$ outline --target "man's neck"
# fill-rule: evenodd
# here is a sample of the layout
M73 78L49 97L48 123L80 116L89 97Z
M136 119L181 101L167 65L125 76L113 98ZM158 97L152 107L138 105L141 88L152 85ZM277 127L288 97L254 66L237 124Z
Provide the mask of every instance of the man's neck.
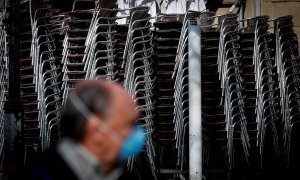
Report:
M113 179L117 179L121 172L120 170L113 170L113 168L112 167L110 171L105 170L103 164L100 164L98 159L92 154L90 150L89 150L81 144L69 139L66 139L61 141L58 145L58 152L65 161L70 167L76 176L80 179L106 179L110 180Z
M88 151L101 165L102 169L107 173L109 173L114 170L114 165L111 163L109 163L105 160L108 153L109 153L109 149L105 149L101 144L96 144L89 141L82 141L81 143L82 147L86 149L86 151Z

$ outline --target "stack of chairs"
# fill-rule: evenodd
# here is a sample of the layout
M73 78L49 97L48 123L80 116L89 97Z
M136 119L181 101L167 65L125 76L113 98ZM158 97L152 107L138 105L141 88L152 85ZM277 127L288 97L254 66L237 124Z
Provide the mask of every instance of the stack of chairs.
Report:
M172 160L176 168L183 166L184 158L185 158L184 154L185 146L186 144L188 146L185 140L185 135L184 131L188 125L188 114L189 116L188 103L189 99L188 94L188 39L188 19L196 18L198 14L194 12L187 12L184 17L182 24L182 26L175 60L175 64L174 71L172 76L174 80L174 102L173 119L175 135L174 137L175 141L175 148L177 148L176 159Z
M123 59L124 55L125 46L127 37L130 20L130 16L126 14L129 14L130 9L119 9L119 11L117 15L118 18L116 28L115 26L116 33L114 39L115 37L115 49L116 57L115 61L117 65L116 67L118 71L117 78L116 78L118 82L122 84L124 83L124 79L125 67L123 63L125 60ZM122 23L126 22L125 23L125 24Z
M50 13L50 18L49 22L51 25L50 33L53 39L54 40L53 45L55 48L53 52L53 56L55 57L55 63L57 67L60 66L59 71L62 75L62 63L61 65L63 46L64 34L66 31L67 26L65 24L66 20L67 22L67 17L65 12L61 12L60 9L55 9L51 8ZM58 119L54 118L56 120L51 122L56 122L50 126L49 127L46 140L48 147L54 145L59 141L60 135L59 127L60 113ZM62 91L60 90L59 97L61 99L60 102L62 105ZM59 76L59 81L62 82L62 76L63 75ZM61 85L60 83L60 88L61 90Z
M50 29L50 33L54 39L54 43L56 48L55 50L55 54L56 56L59 60L61 63L62 59L63 45L64 39L68 26L67 27L68 16L67 12L64 12L59 9L55 9L51 8L51 11L49 23L51 24L52 28Z
M247 126L246 101L244 82L244 76L242 72L242 65L241 61L242 53L240 47L239 27L236 14L227 14L219 16L214 16L214 13L205 11L200 14L198 22L201 28L201 71L202 105L203 161L204 173L207 178L225 178L232 173L234 169L239 169L241 166L248 165L250 142ZM212 169L216 172L211 172Z
M175 124L174 132L175 130L175 147L177 150L177 156L176 163L177 167L181 172L178 177L185 176L183 173L188 167L188 140L187 142L188 137L189 115L189 95L188 78L189 80L188 71L188 24L189 20L197 20L201 19L206 12L188 11L184 16L181 30L175 62L175 66L174 71L172 77L174 80L174 104L173 121Z
M174 130L175 132L175 147L177 150L177 156L175 164L181 173L178 178L187 175L183 172L188 168L188 160L187 162L188 154L188 133L189 117L189 113L188 78L189 78L188 73L188 24L189 20L196 20L200 21L201 26L199 28L203 25L203 29L208 30L214 21L214 17L210 18L215 14L211 12L204 12L188 11L183 18L183 23L181 30L178 47L176 55L174 71L172 77L175 80L174 85L174 110L173 112L174 116L173 121L175 124ZM202 86L204 88L203 83Z
M150 30L151 26L150 20L151 18L148 12L150 7L137 7L130 10L130 20L128 28L128 32L123 57L124 60L122 64L125 68L124 77L124 86L128 93L134 97L135 97L138 104L137 111L141 112L141 118L137 120L146 128L147 135L147 139L146 154L147 154L152 174L155 178L155 166L154 162L155 152L153 141L154 122L155 114L155 101L153 100L154 92L154 86L156 79L154 75L152 54L153 56L152 38L152 34ZM132 170L139 167L134 167L137 158L130 158L128 162L128 169Z
M116 9L116 5L111 3L105 3L99 2L94 13L90 28L86 39L85 46L86 46L85 53L83 60L86 64L85 69L87 70L86 79L95 79L102 78L111 81L116 81L123 84L124 80L124 52L128 31L130 16L122 14L129 14L130 9ZM118 24L121 22L128 22L125 24Z
M67 22L68 26L66 32L63 44L62 58L62 62L63 81L62 85L63 95L63 104L65 104L66 98L69 93L69 89L73 89L75 83L86 78L86 74L87 72L85 68L86 64L83 60L84 60L86 46L85 45L86 40L89 30L90 25L92 20L97 2L93 0L75 0L73 4L73 8L71 12L68 13L69 19Z
M115 61L117 64L116 68L117 68L118 71L117 78L116 78L119 83L123 84L124 80L124 72L125 70L123 66L122 68L122 64L124 60L123 58L124 54L125 45L128 32L128 24L118 24L116 25L115 44L115 49L116 57ZM122 17L121 19L123 19Z
M248 162L249 151L250 143L249 137L246 126L247 122L245 98L244 89L244 80L241 69L241 56L238 32L238 27L237 16L233 14L222 15L219 19L218 29L220 32L220 37L218 59L218 69L221 81L222 95L222 101L221 103L224 107L225 121L226 125L225 130L226 130L227 146L228 165L230 171L233 170L234 164L235 147L237 147L237 143L241 143L244 151L245 159Z
M7 76L8 72L7 67L8 57L7 59L8 54L7 47L7 35L5 27L6 28L7 28L4 22L6 18L7 14L5 9L0 13L2 13L0 17L0 157L2 160L4 153L3 154L4 139L5 113L3 108L4 106L4 102L6 101L7 85ZM2 163L0 163L0 167L2 167Z
M29 1L21 1L20 4L20 42L21 40L20 47L20 84L21 92L20 96L24 113L23 117L24 119L24 143L26 151L29 155L31 151L41 151L41 141L40 137L41 133L39 118L41 115L39 109L37 89L36 82L36 76L34 68L34 62L32 58L31 50L31 46L33 37L32 32L32 28L29 11L28 6L29 8Z
M285 167L295 168L300 167L296 164L298 164L300 159L299 152L300 149L298 140L299 136L299 122L300 107L299 109L300 102L299 98L300 94L300 83L299 79L300 75L300 61L299 57L297 36L294 31L293 28L292 16L284 16L278 18L274 20L274 28L276 47L276 53L275 60L276 58L277 71L279 78L279 84L281 99L282 116L282 120L284 124L284 153L284 159Z
M227 143L225 115L224 108L224 104L221 104L223 98L222 93L220 74L218 70L218 58L220 39L220 35L219 26L222 24L214 24L222 18L214 15L216 14L209 12L201 14L200 18L201 36L201 72L202 102L203 142L203 165L206 170L205 174L207 178L220 178L224 177L224 173L220 173L214 174L209 172L210 169L214 169L221 170L226 169L227 156Z
M153 41L154 53L153 60L154 58L154 64L155 72L157 79L155 86L156 90L156 94L155 99L157 103L156 105L155 132L156 137L155 142L156 148L158 151L156 159L157 163L159 169L176 169L176 163L177 156L174 148L175 144L174 137L174 125L173 121L174 101L174 81L172 77L175 65L175 59L181 30L182 26L182 15L174 14L159 14L156 19L154 23ZM166 176L160 170L160 178Z
M115 17L119 10L115 9L110 9L102 8L99 10L95 11L94 16L93 22L91 24L86 42L86 53L84 58L84 62L86 62L86 68L87 73L86 75L86 79L105 79L109 81L113 81L117 80L118 70L116 59L117 57L115 45L116 41L115 37L116 33L116 24L117 26L116 20L120 17Z
M259 147L258 153L260 157L260 168L263 169L266 167L280 167L281 162L279 138L283 136L277 131L282 128L280 102L280 94L278 86L278 78L276 70L274 44L274 35L268 32L269 26L268 22L269 16L260 16L249 20L252 25L254 31L252 31L255 35L254 42L253 61L255 76L255 85L257 98L256 101L256 108L257 138L257 147ZM251 111L248 115L250 120L250 113L255 113Z
M51 6L46 6L42 8L37 10L34 17L33 25L32 30L33 34L31 50L32 59L34 67L35 80L36 90L38 97L39 107L39 123L42 153L49 148L50 144L51 130L52 132L53 127L58 127L59 120L61 115L62 105L61 92L61 81L62 75L61 68L59 60L55 55L56 47L54 42L55 40L51 31L53 28L53 24L50 23L51 10Z
M253 153L257 153L256 148L257 135L256 110L257 102L256 104L256 99L260 97L257 93L256 84L256 73L254 67L254 59L255 53L254 55L255 28L256 22L258 18L251 18L245 20L247 25L246 28L240 28L240 51L242 56L241 59L241 66L242 72L244 79L244 84L245 88L244 90L246 110L247 120L247 127L250 139L251 147L251 156L252 154L252 150L256 152ZM254 160L252 156L250 161ZM252 165L252 162L249 163Z

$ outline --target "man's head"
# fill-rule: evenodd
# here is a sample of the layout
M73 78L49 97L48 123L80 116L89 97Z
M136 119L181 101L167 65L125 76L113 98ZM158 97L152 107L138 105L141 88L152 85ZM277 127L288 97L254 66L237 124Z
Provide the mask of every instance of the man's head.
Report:
M108 171L112 169L117 161L118 156L121 147L122 141L128 137L134 128L134 124L139 115L135 110L136 105L132 98L125 91L121 86L115 83L109 83L103 80L94 80L90 81L83 81L77 84L73 93L69 97L66 103L61 123L61 129L62 135L73 138L84 146L95 156Z

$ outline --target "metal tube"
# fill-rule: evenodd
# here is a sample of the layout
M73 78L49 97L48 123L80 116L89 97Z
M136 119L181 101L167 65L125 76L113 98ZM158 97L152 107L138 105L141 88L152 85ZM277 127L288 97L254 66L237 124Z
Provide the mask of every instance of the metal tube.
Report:
M256 2L255 1L257 0L253 0L252 3L252 14L254 18L256 14Z
M201 94L201 46L200 31L200 27L197 23L197 21L189 21L188 28L188 50L189 60L188 58L189 81L188 86L189 84L189 162L190 180L202 180L202 127Z
M243 20L244 18L245 6L245 2L244 1L240 1L239 17L239 20ZM240 27L244 27L244 21L240 21Z
M255 0L255 7L254 5L255 9L255 15L256 17L261 15L261 2L260 1L262 0Z

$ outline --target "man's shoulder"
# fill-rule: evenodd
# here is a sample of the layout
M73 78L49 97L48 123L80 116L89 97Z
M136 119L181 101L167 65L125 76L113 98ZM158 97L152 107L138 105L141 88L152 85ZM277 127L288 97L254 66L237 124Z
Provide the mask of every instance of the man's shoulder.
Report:
M64 161L55 148L53 148L48 151L42 154L38 157L37 156L36 161L35 161L27 166L26 166L25 170L25 174L29 176L33 176L38 177L40 177L36 179L50 179L54 180L63 179L77 179L76 177L69 167Z

